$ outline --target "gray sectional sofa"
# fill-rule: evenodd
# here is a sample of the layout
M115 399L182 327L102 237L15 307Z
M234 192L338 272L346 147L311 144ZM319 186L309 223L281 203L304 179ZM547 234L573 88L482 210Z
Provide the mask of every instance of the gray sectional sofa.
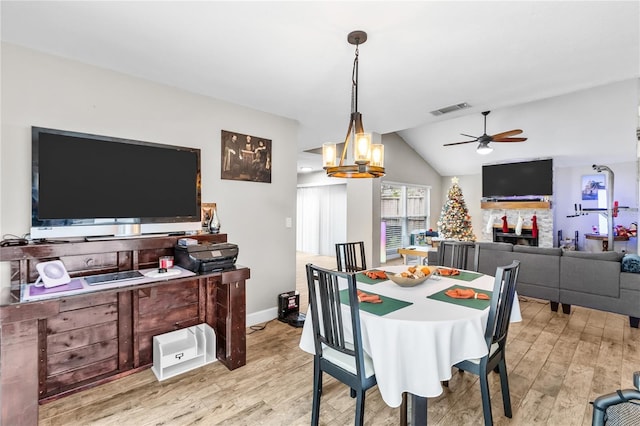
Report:
M624 254L613 252L598 252L564 251L559 248L545 248L517 245L506 243L479 242L468 256L467 269L476 269L480 272L493 275L497 267L510 264L514 260L519 260L521 264L517 287L519 295L531 297L550 301L551 309L556 312L561 303L563 312L569 315L571 304L629 316L631 326L638 329L640 314L640 273L622 272L621 263ZM429 259L430 263L438 258L434 256Z

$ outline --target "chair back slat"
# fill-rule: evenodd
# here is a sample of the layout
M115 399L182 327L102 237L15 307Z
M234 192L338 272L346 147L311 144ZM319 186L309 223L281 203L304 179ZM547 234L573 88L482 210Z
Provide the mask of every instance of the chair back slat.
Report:
M474 265L469 268L468 262L470 249L475 248L475 243L466 241L441 241L438 251L438 262L439 266L451 267L458 269L468 269L477 270L477 265Z
M515 294L520 262L515 259L510 265L497 268L495 277L493 293L489 313L485 338L489 347L494 343L498 343L502 345L506 344L506 341Z
M349 272L357 272L367 269L366 262L364 244L363 240L358 242L336 243L336 258L338 271Z
M321 322L324 333L319 335L321 342L330 346L343 348L345 347L344 324L340 308L339 285L338 287L337 277L320 273L318 276L319 283L317 289L319 296L319 300L323 302L317 304L322 314Z

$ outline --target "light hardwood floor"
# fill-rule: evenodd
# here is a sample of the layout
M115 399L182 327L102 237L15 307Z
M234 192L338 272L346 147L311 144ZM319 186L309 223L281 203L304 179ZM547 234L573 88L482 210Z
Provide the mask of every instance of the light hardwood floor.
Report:
M273 320L262 329L247 329L247 365L231 372L217 362L160 383L149 369L122 379L40 406L40 425L306 425L310 423L312 387L312 356L300 350L298 344L301 330ZM550 312L548 304L531 299L521 299L523 322L511 324L507 352L513 419L504 418L497 375L490 378L494 423L498 425L591 425L591 407L589 403L598 395L631 386L632 371L640 370L640 330L630 328L626 317L575 307L571 315ZM455 373L448 388L439 397L428 399L428 417L430 425L482 425L482 412L479 387L476 376ZM321 409L321 425L352 425L355 407L346 386L326 377ZM368 425L394 425L399 423L399 409L387 407L375 387L367 393L364 423ZM335 260L329 257L311 256L298 253L297 285L302 294L301 301L306 310L304 265L309 262L328 267L335 267Z

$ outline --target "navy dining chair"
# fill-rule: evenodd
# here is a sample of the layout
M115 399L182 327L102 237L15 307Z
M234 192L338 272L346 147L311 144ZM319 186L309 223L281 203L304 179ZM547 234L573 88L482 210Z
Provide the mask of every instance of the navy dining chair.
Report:
M438 265L447 267L477 271L477 265L475 262L475 257L470 256L470 251L475 248L475 243L468 241L442 241L438 248ZM472 265L469 264L469 259L472 259Z
M315 348L312 413L311 424L315 426L319 424L320 402L323 390L323 373L327 373L351 388L351 397L356 399L355 425L363 425L365 400L366 391L377 384L376 378L371 358L363 352L361 330L355 274L328 270L308 263L306 267L310 306ZM341 292L338 281L341 277L347 281L347 289L343 290L344 298L349 301L348 310L342 311Z
M515 260L508 266L497 267L494 282L485 334L485 339L489 353L481 359L464 360L454 365L462 372L466 371L479 376L485 426L492 425L492 418L490 397L488 385L488 375L492 370L499 371L505 416L511 418L512 414L505 357L506 343L515 293L520 262ZM404 392L400 413L400 425L407 426L408 395ZM442 381L443 386L449 386L449 381Z
M357 242L337 243L335 244L336 250L336 254L337 270L345 272L355 272L362 271L367 269L366 264L365 250L363 241Z
M484 425L488 426L493 424L489 389L488 384L488 374L495 369L500 375L501 391L505 416L511 418L512 413L505 357L507 338L520 264L516 259L510 265L498 267L496 271L485 334L488 351L487 355L479 359L471 359L460 362L454 365L461 371L466 371L479 376L484 417Z

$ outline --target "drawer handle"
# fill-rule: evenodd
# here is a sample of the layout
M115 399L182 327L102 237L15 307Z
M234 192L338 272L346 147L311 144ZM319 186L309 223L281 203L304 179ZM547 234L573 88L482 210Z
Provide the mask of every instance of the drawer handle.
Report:
M182 352L183 353L179 353L175 354L175 358L179 360L184 356L184 353Z

